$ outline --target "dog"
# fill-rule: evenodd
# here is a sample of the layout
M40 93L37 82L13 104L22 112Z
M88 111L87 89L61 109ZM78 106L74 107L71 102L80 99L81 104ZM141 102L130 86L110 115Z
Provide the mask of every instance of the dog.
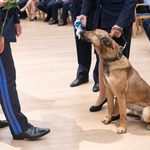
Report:
M108 116L104 119L101 121L105 124L107 124L111 122L112 112L113 114L113 108L114 96L116 96L119 107L120 117L120 125L117 130L117 133L122 134L120 133L125 133L127 129L126 120L126 109L127 107L131 111L133 115L138 115L142 118L140 119L146 122L146 123L150 123L150 86L141 78L139 74L132 66L127 58L123 55L121 57L121 51L124 49L118 45L111 37L110 39L109 33L103 30L97 29L93 31L84 31L80 33L81 37L81 39L86 41L92 44L96 50L99 57L103 59L103 76L104 82L106 86L106 93L108 105ZM147 130L150 130L150 124L147 125Z

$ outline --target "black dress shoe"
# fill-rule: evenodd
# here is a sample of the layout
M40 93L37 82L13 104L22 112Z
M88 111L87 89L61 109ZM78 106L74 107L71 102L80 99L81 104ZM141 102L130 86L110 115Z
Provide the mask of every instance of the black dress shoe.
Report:
M23 132L17 135L13 135L13 139L20 140L25 138L30 139L36 139L41 137L49 133L50 131L50 129L46 128L40 128L32 126L30 128Z
M94 105L90 108L90 112L95 112L100 111L103 105L107 102L107 97L104 102L98 106L94 106Z
M8 126L8 123L5 119L4 121L0 120L0 128L2 128Z
M44 20L43 22L48 22L49 21L51 17L49 16L47 16Z
M113 121L120 119L120 115L116 116L112 116L111 120L110 121L110 122ZM106 117L107 119L107 116Z
M48 24L51 25L59 23L58 22L58 20L53 20Z
M59 23L58 26L62 26L67 25L67 22L65 21L63 21Z
M88 79L75 79L70 85L70 87L73 87L78 86L84 83L87 83L88 81Z
M98 92L99 90L99 83L95 83L93 87L93 92Z

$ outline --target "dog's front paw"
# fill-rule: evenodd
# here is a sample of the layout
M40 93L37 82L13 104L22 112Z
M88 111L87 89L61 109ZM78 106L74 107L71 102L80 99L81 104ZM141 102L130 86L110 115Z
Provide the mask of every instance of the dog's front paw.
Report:
M101 122L105 124L109 124L111 121L111 117L107 117L105 118L104 118Z
M150 124L148 124L146 130L149 130L150 132Z
M126 128L124 127L119 127L117 130L118 135L119 134L123 134L126 133Z

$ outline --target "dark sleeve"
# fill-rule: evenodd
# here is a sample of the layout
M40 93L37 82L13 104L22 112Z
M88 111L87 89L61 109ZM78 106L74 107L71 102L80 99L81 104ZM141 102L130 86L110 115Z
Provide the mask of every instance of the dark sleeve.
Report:
M135 7L138 2L138 0L125 0L124 5L117 21L116 24L117 25L121 27L126 28L128 27L128 23L131 22L133 22L133 20L131 20L131 16L133 16Z
M20 23L20 20L18 16L18 12L16 8L14 15L14 23Z
M0 7L0 30L1 32L2 24L2 15L1 11L2 11Z
M93 6L94 8L96 4L96 0L83 0L83 2L81 12L82 15L89 16L89 15L91 12L93 8Z

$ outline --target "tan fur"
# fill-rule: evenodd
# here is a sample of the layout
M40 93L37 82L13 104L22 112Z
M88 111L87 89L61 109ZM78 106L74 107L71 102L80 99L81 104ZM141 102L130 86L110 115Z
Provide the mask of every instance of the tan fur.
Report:
M141 116L141 117L145 122L150 123L150 88L148 84L142 79L138 73L132 66L128 60L125 56L122 56L121 59L117 60L113 62L108 62L107 65L103 63L103 72L104 82L106 86L106 92L108 103L108 117L103 120L102 122L106 124L108 124L109 123L112 116L113 110L113 105L114 95L115 97L116 95L119 106L120 116L120 126L117 131L119 133L125 133L126 131L126 108L130 109L133 113L133 114ZM93 44L99 56L99 57L107 59L116 57L117 53L121 50L119 50L119 46L114 40L110 38L108 33L105 31L97 29L93 32L89 31L85 31L81 34L81 38ZM150 130L150 125L148 125L146 129Z

